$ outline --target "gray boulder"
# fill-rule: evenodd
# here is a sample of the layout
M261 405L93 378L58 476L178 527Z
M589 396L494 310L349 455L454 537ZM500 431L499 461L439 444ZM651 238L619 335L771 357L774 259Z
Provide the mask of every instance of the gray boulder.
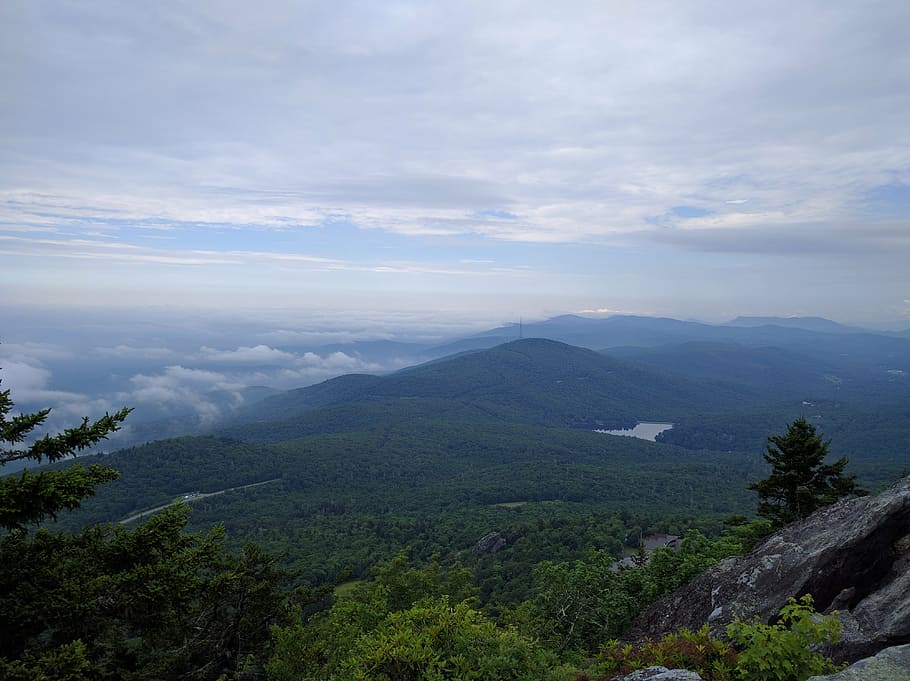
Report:
M481 555L494 553L504 548L507 544L507 539L498 532L492 532L479 539L473 548L474 552Z
M910 645L904 645L883 650L873 657L861 660L841 671L831 675L810 677L809 681L910 681Z
M633 672L627 675L618 678L614 681L702 681L702 677L697 673L692 671L676 669L670 670L662 666L653 666Z
M658 637L682 627L694 629L707 622L720 631L736 617L772 622L788 598L811 594L819 611L838 611L843 625L842 641L829 652L836 661L850 661L873 654L888 646L910 643L910 476L878 495L843 500L777 532L755 548L748 556L723 560L690 583L654 605L637 620L628 636L629 640Z

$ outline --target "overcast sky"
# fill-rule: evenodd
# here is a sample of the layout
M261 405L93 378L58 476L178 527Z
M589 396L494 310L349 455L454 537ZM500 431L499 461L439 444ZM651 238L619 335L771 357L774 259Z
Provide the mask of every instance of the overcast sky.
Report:
M910 327L910 1L858 2L641 2L427 1L150 2L5 0L0 5L0 290L4 304L290 310L326 314L361 312L501 320L583 311L614 311L719 320L740 314L821 315L844 321Z

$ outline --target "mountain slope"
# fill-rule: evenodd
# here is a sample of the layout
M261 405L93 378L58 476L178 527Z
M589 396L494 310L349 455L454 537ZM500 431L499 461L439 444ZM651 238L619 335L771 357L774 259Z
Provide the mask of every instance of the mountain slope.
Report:
M898 333L880 333L846 326L821 318L739 318L727 324L717 325L666 318L619 315L602 318L593 318L565 315L540 322L526 323L520 328L524 338L541 337L592 349L606 349L625 346L650 347L691 342L734 343L749 347L772 346L824 355L835 359L843 357L848 365L852 359L886 357L907 359L910 355L910 343ZM478 334L446 346L453 351L487 347L518 338L520 326L512 324Z
M655 347L612 348L602 351L607 355L640 364L657 371L664 371L701 380L725 381L759 388L780 400L796 397L803 399L831 396L835 382L841 381L839 368L832 363L812 356L776 347L746 347L739 344L701 341Z
M868 332L864 329L850 326L819 317L773 317L751 316L738 316L726 325L730 326L753 327L770 325L774 326L800 329L825 333L849 333Z
M477 540L492 530L514 529L532 538L552 524L562 536L571 531L571 517L593 513L624 514L627 523L642 524L645 517L672 516L721 518L732 513L747 513L753 502L745 484L759 475L763 467L759 457L695 451L591 432L496 423L473 423L427 419L387 424L384 429L315 435L276 444L233 443L213 438L184 438L162 441L85 461L106 463L122 471L121 478L99 489L67 522L115 521L189 492L202 492L199 500L190 500L195 527L223 523L235 543L251 538L273 551L285 552L306 579L317 582L333 579L347 567L362 576L378 559L391 557L403 546L412 546L419 556L468 552ZM280 481L210 496L206 494L279 477ZM581 557L588 547L582 545L572 557ZM535 554L539 561L552 556Z
M716 382L698 381L634 365L588 350L545 339L524 339L482 351L466 353L380 377L347 376L265 399L254 409L257 420L324 419L325 414L312 416L313 409L330 407L341 415L340 405L360 405L375 418L378 410L403 417L451 412L463 420L487 420L582 428L625 426L641 420L674 419L695 409L706 412L729 411L732 405L754 404L755 396L746 388L736 388ZM313 433L312 427L301 430L301 434Z

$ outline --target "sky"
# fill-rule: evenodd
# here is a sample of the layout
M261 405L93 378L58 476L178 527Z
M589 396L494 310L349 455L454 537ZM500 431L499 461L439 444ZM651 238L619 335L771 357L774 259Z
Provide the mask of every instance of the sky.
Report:
M281 370L304 372L276 384L328 375L345 363L307 368L304 354L281 358L278 337L443 338L461 331L566 313L659 315L719 322L740 315L815 315L878 328L910 328L910 4L903 0L855 3L806 0L802 2L421 1L160 2L5 0L0 5L0 338L5 379L37 400L59 397L82 409L96 399L59 383L78 359L121 353L159 362L158 369L135 368L124 379L138 395L144 376L180 384L239 385L238 373L205 376L214 353L239 353L228 364L271 352Z
M902 0L863 3L803 2L379 2L154 2L8 0L0 6L0 280L5 300L27 306L379 312L503 320L575 312L658 314L718 321L742 314L817 315L866 324L910 325L910 40L910 5Z

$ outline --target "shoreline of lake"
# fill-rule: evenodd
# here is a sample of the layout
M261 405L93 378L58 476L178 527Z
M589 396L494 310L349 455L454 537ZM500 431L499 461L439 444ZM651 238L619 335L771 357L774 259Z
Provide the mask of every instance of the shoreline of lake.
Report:
M659 422L638 422L636 426L630 429L609 430L603 429L595 429L595 432L606 434L637 438L649 441L655 442L658 435L663 432L672 429L674 425L673 423Z

